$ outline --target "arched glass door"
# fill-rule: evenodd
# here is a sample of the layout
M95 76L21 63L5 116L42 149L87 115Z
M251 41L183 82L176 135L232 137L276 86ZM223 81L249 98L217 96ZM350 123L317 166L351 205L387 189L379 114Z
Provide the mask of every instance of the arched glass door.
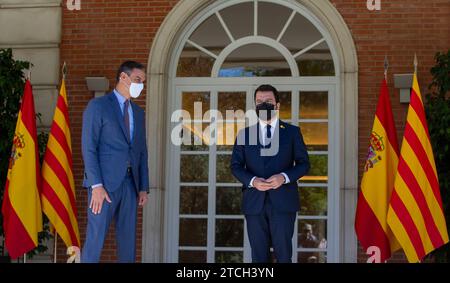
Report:
M281 105L280 118L287 122L300 126L310 155L311 169L308 175L298 181L301 207L293 240L294 262L337 262L338 250L338 232L339 218L337 173L331 169L337 167L336 152L339 126L335 99L338 88L334 58L327 36L318 22L301 7L288 1L253 1L220 1L202 14L186 30L174 55L174 66L171 83L170 111L183 110L185 115L181 129L179 120L170 121L172 135L179 128L185 143L180 145L172 144L167 154L170 162L168 197L166 203L168 240L166 246L166 256L168 262L248 262L251 258L244 217L241 213L241 184L233 177L229 168L232 147L237 132L246 126L246 120L234 117L230 119L226 116L227 111L239 111L243 113L255 107L253 97L254 90L262 83L273 84L281 93Z

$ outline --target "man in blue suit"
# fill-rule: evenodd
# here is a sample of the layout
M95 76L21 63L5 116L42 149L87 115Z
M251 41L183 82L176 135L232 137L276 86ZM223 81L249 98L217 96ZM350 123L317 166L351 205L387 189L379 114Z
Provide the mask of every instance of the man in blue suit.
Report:
M280 108L278 91L272 85L262 85L256 89L255 94L256 110L259 120L257 124L246 128L239 133L234 146L231 161L231 169L233 174L243 185L243 194L242 209L246 219L248 235L252 251L252 262L257 263L265 263L270 262L270 247L273 247L276 260L280 263L287 263L292 261L292 239L299 203L297 180L306 174L309 169L309 160L305 144L299 128L279 120L276 113Z
M137 206L143 206L147 201L149 188L145 120L144 110L130 100L139 96L144 86L145 74L143 65L133 61L127 61L120 66L116 78L117 83L114 91L104 96L90 101L83 115L82 140L82 151L85 169L83 186L88 189L87 235L81 256L81 261L87 263L94 263L99 261L105 238L112 220L115 220L116 239L119 262L134 262L135 258L137 210Z

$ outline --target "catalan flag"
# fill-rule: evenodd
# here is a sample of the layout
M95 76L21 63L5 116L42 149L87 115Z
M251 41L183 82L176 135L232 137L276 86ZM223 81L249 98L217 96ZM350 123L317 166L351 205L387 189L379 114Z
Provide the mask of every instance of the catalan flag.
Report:
M9 164L2 208L4 230L5 232L5 245L11 258L15 259L23 255L33 249L38 245L38 232L42 231L42 218L41 203L39 193L41 181L40 174L40 164L38 150L34 103L31 84L28 79L25 84L21 107L18 117Z
M445 218L443 212L442 203L433 152L430 140L426 118L419 86L416 73L414 75L411 96L398 167L388 213L388 223L403 249L409 262L420 262L427 254L445 244L449 241Z
M358 201L355 222L355 229L359 240L361 244L366 250L371 246L379 248L381 263L389 258L393 252L399 249L399 245L387 223L387 215L389 203L394 184L395 174L398 162L399 150L387 83L384 78L381 88L373 126L369 140L369 147L364 169Z
M43 210L56 232L62 239L68 248L73 246L80 247L80 239L77 220L77 212L75 198L75 191L74 180L72 170L72 155L71 138L66 90L64 80L62 80L61 88L56 107L42 167L42 175L43 181L41 198Z

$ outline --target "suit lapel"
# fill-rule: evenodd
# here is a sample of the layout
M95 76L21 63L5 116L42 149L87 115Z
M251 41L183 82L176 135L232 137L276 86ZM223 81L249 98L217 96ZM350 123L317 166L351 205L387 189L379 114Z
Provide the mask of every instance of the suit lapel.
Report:
M128 136L126 132L126 129L123 117L122 112L120 108L119 103L113 91L110 95L109 93L109 100L111 103L114 110L113 112L114 112L120 126L127 142L130 143Z

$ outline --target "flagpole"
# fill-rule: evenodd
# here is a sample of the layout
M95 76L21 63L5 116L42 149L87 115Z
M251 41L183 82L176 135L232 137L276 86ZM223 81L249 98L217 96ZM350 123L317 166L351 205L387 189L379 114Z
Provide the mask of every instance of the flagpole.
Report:
M414 73L417 75L418 62L417 55L415 52L414 61Z
M386 82L387 82L387 75L389 67L389 63L387 55L385 55L384 66L384 74Z
M55 231L54 246L54 263L58 262L57 261L57 240L58 236L56 232L56 229Z

